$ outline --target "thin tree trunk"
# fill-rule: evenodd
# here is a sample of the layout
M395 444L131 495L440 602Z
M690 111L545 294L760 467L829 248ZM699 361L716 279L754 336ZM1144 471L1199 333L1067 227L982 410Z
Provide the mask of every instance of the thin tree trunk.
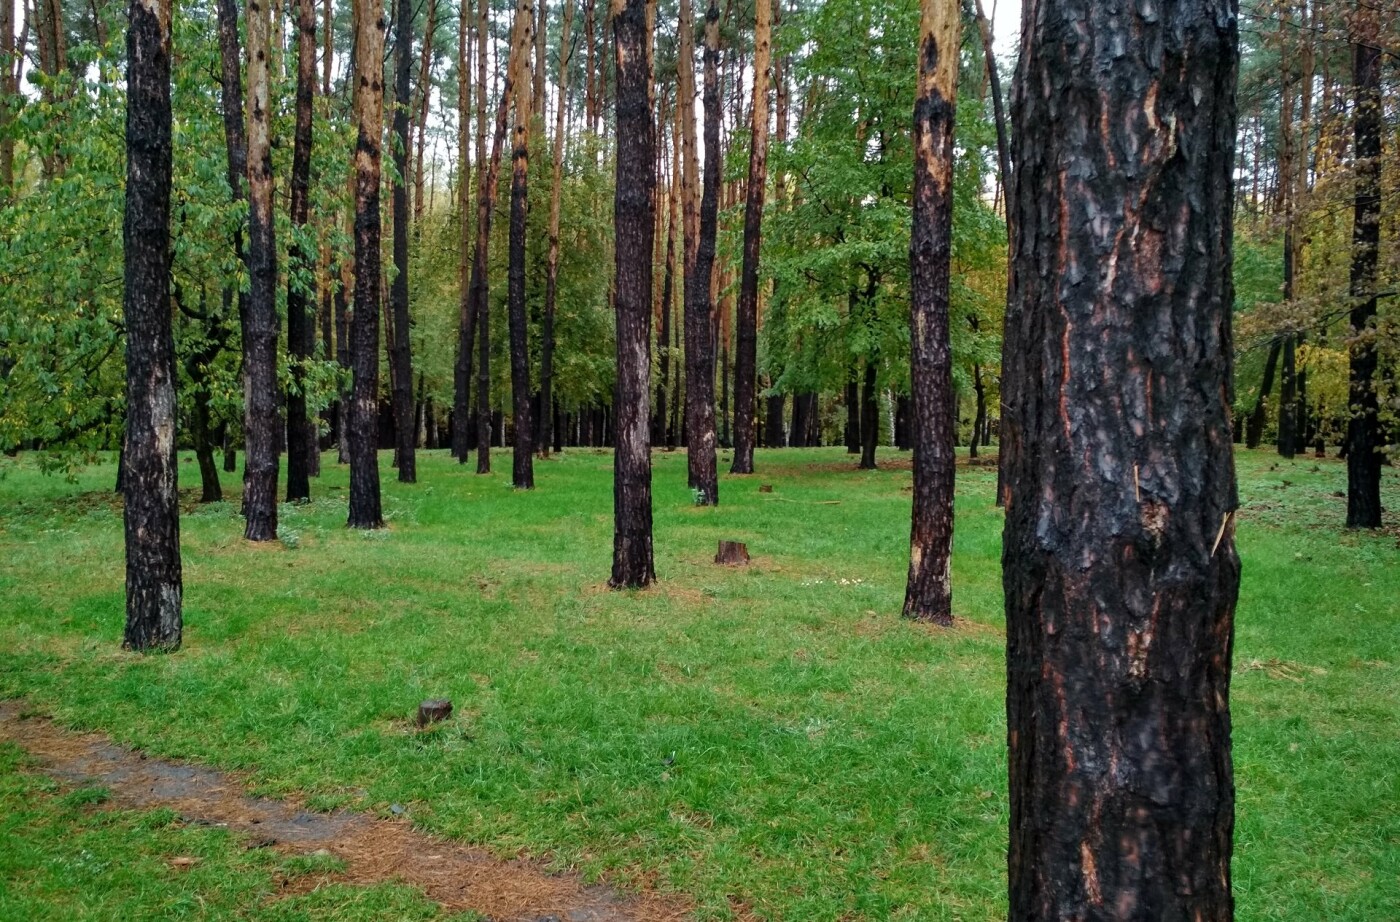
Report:
M845 391L846 418L844 430L847 454L861 454L861 419L860 396L858 377L858 365L853 361L850 369ZM855 296L853 292L849 300L854 306Z
M273 205L273 176L271 158L270 60L272 47L270 7L256 4L249 6L247 18L247 101L249 212L249 294L243 324L245 423L244 511L246 518L245 539L256 542L276 540L279 462L278 439L280 424L277 373L279 323L276 301L278 274Z
M18 86L16 74L17 54L15 35L15 10L13 2L0 4L0 206L7 204L13 196L15 139L11 136L9 127L12 120L11 108L18 100Z
M954 519L955 441L956 414L953 395L950 319L950 271L953 197L953 148L961 19L956 0L922 0L918 89L914 108L914 189L911 249L911 376L913 455L913 493L910 561L903 617L945 625L952 625L951 557Z
M719 45L719 0L710 0L706 14L704 64L704 119L705 167L703 192L693 235L690 220L684 222L687 228L685 298L686 415L689 481L698 505L718 505L719 499L714 402L714 305L711 281L715 260L719 188L722 167L719 133L721 111L718 81ZM688 92L683 74L691 69L685 56L690 28L690 0L681 0L682 100L693 97L693 72ZM696 156L692 118L686 120L687 174ZM694 257L690 256L694 237Z
M1258 447L1261 441L1267 413L1268 400L1272 390L1275 376L1283 345L1282 339L1277 338L1271 342L1267 356L1259 394L1254 407L1246 423L1245 443L1247 448L1253 449Z
M672 371L672 321L676 267L676 236L678 219L680 184L679 167L681 140L677 135L672 138L673 150L670 187L667 195L668 213L662 289L660 307L660 326L658 334L659 369L653 427L653 444L662 443L668 449L674 448L673 433L668 427L668 400Z
M1239 567L1231 528L1237 503L1230 437L1233 184L1238 36L1234 4L1220 0L1185 0L1152 17L1121 14L1113 5L1043 0L1028 18L1013 108L1016 177L1011 200L1016 239L1011 343L1034 345L1010 350L1008 415L1016 438L1005 444L1008 494L1003 559L1006 607L1010 797L1009 917L1021 922L1075 919L1225 922L1233 917L1230 875L1234 805L1228 700Z
M861 450L860 470L873 470L877 468L876 455L879 429L878 404L876 388L877 368L873 360L865 359L864 382L861 394L860 426Z
M175 360L169 293L169 234L172 167L171 54L171 6L168 0L132 0L129 7L126 134L127 162L124 231L124 319L126 330L126 423L121 464L123 486L126 571L126 618L123 647L139 651L175 651L182 641L182 583L177 482Z
M355 0L355 45L354 106L358 133L355 157L355 279L351 345L353 378L348 435L351 472L348 526L353 528L376 529L383 526L377 446L377 419L379 375L379 319L381 291L381 227L380 204L383 108L382 66L385 22L382 0Z
M1383 522L1380 490L1383 446L1378 416L1379 408L1375 377L1378 364L1376 335L1378 258L1380 239L1382 140L1381 53L1377 12L1373 6L1358 11L1357 35L1354 41L1354 83L1356 103L1353 128L1356 163L1350 292L1354 304L1350 313L1349 378L1349 401L1351 412L1347 427L1348 503L1347 528L1379 528Z
M1280 406L1278 423L1277 450L1280 456L1291 460L1296 455L1296 409L1297 401L1296 378L1296 353L1297 333L1287 332L1283 341ZM1286 271L1286 278L1292 274Z
M545 305L541 338L541 389L542 425L539 442L542 451L547 454L553 441L557 448L562 448L553 432L553 388L555 339L554 324L556 311L560 249L560 230L562 211L562 186L569 90L569 73L572 62L572 47L571 42L575 0L563 0L558 95L552 154L552 175L546 270Z
M408 181L410 138L411 81L414 4L409 0L398 0L394 44L394 105L392 117L392 153L396 174L392 184L393 256L396 273L390 288L390 308L392 317L390 351L393 372L391 378L397 468L399 483L416 484L416 429L414 425L413 385L409 303L409 225L410 207Z
M459 313L458 346L454 364L454 397L452 415L452 455L462 464L467 463L471 442L469 421L471 417L470 392L471 363L475 318L470 310L471 298L470 278L472 264L471 237L468 232L471 197L471 55L471 24L473 7L471 0L460 0L458 34L458 161L457 216L459 235Z
M417 136L416 143L415 166L413 173L414 188L413 217L415 229L421 223L425 210L425 175L424 164L426 141L426 128L431 101L433 54L433 45L437 22L437 0L428 0L424 37L421 49L418 83L418 105L416 121Z
M769 124L768 87L771 56L771 0L755 0L755 22L753 88L753 103L751 109L751 141L744 224L742 268L736 320L737 336L735 395L735 446L731 474L752 474L754 470L754 451L756 438L757 384L758 277L766 187Z
M532 118L531 48L535 26L533 0L517 0L516 46L512 48L511 61L516 70L515 85L515 120L513 136L508 268L508 315L514 434L513 445L512 484L516 489L533 490L533 441L532 394L529 377L528 317L526 299L526 262L530 126Z
M312 110L316 79L316 11L313 0L297 0L297 33L298 63L295 114L295 127L290 209L294 231L289 256L287 307L288 341L292 382L286 393L288 458L287 502L308 501L310 497L309 477L315 449L315 430L308 415L306 395L308 365L314 357L314 325L309 306L316 303L315 281L316 269L312 253L303 247L300 233L308 221L312 140Z
M656 581L653 557L651 467L649 430L651 313L653 277L652 250L656 220L656 132L651 101L652 61L647 25L654 0L610 0L615 41L617 84L616 126L615 263L617 378L615 406L618 415L614 475L615 528L611 588L639 589Z

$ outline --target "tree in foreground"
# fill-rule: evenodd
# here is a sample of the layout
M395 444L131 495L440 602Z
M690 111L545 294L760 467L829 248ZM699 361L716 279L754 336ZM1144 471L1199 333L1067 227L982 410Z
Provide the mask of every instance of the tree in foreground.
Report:
M390 288L390 312L392 319L392 332L390 348L392 404L395 426L398 479L401 483L416 484L416 451L417 429L414 419L414 409L409 300L409 203L408 170L410 143L409 114L411 106L410 83L415 4L399 3L396 8L394 63L395 86L392 125L393 142L392 153L395 170L391 193L393 258L396 272Z
M140 651L179 649L182 638L182 588L177 481L175 365L169 290L170 201L172 166L171 57L171 0L132 0L129 10L126 135L127 169L124 232L124 319L126 327L126 430L122 455L126 562L126 621L123 646Z
M655 232L656 133L651 104L652 59L648 28L651 17L648 0L611 0L617 78L616 119L615 265L617 378L616 391L616 443L614 470L615 533L612 575L609 585L615 588L643 588L654 582L650 440L650 329L653 277L653 240Z
M1078 919L1221 921L1233 918L1230 869L1234 806L1228 696L1239 569L1232 529L1237 499L1231 449L1232 223L1238 29L1233 0L1194 0L1163 6L1153 15L1077 0L1044 0L1027 8L1014 101L1014 332L1011 409L1003 567L1007 626L1010 821L1009 916L1021 922Z
M288 345L291 358L292 383L287 392L288 502L310 500L310 481L317 444L315 428L308 413L306 364L314 358L315 255L305 244L301 235L308 221L312 143L313 103L316 81L316 12L313 0L298 0L296 7L297 37L297 76L295 106L295 126L290 207L291 220L295 231L291 248L287 300Z
M1380 243L1382 125L1381 72L1382 67L1378 15L1374 7L1358 8L1354 44L1354 144L1356 169L1350 286L1353 305L1350 312L1349 385L1350 415L1347 428L1348 503L1347 528L1379 528L1382 523L1381 487L1382 445L1375 377L1378 364L1376 336L1378 258Z
M382 0L355 0L355 52L354 109L358 133L355 153L354 230L355 243L354 310L352 325L352 388L348 426L350 477L349 528L375 529L383 526L377 451L377 420L379 369L379 338L381 234L380 200L383 91L382 63L385 25Z
M280 323L277 316L276 293L278 275L273 204L273 172L271 154L270 59L271 51L271 9L266 0L250 2L247 14L247 96L249 222L249 293L243 318L245 454L244 498L245 538L251 541L271 541L277 539L277 522L280 414L278 404L277 358Z
M519 0L517 7L511 62L515 68L515 118L513 135L508 267L508 319L514 423L512 483L516 489L533 489L533 430L532 423L525 265L526 259L530 125L532 117L532 92L530 65L530 49L534 33L534 10L532 0ZM543 61L536 64L542 75Z
M950 569L954 514L956 409L953 391L949 309L953 192L954 133L961 15L957 0L922 0L918 86L914 115L914 191L911 248L911 375L913 422L913 492L910 565L903 613L905 617L949 626L952 622Z

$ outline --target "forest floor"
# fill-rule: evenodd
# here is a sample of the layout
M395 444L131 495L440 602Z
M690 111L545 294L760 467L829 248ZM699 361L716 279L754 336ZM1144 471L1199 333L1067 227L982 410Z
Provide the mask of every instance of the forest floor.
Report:
M244 544L236 503L184 507L185 648L175 656L141 657L121 652L123 530L110 461L66 479L43 476L25 459L0 469L0 696L6 700L0 732L0 920L152 918L271 920L474 919L502 908L445 898L411 873L364 873L333 834L310 850L179 805L139 797L141 772L120 758L220 769L218 788L261 809L382 827L490 866L491 860L598 901L615 899L592 883L662 901L619 905L692 908L698 919L987 921L1004 917L1005 740L999 513L993 506L994 467L961 469L954 577L959 627L947 632L899 620L907 564L909 469L890 451L880 472L858 472L840 450L760 452L758 477L723 479L718 510L692 506L682 453L656 455L656 556L661 585L645 593L610 593L611 454L580 449L536 465L536 492L512 492L504 452L496 476L478 477L436 452L419 456L420 485L398 486L384 456L386 531L344 530L346 474L328 454L310 506L282 506L282 541L266 547ZM1400 519L1375 536L1343 530L1345 466L1331 459L1283 461L1262 452L1242 454L1238 541L1244 564L1232 692L1238 809L1234 873L1241 920L1380 920L1400 915ZM457 709L448 722L418 733L409 720L419 700L450 697ZM75 752L115 759L139 782L58 767ZM719 539L747 541L753 564L736 570L712 564ZM1400 511L1400 475L1386 470L1387 508Z

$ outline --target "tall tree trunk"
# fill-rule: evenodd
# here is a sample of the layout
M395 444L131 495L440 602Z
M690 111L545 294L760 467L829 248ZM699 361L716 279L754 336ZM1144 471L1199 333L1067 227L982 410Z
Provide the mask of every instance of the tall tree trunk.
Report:
M336 358L344 382L352 380L351 333L353 311L349 309L349 300L354 290L355 282L353 274L349 268L352 258L337 268L339 283L335 288L333 305L335 321ZM338 394L336 427L337 435L338 463L349 464L349 427L351 390L343 383Z
M859 467L863 470L873 470L877 468L876 455L879 427L878 401L876 388L877 374L877 364L871 359L865 359L864 381L861 393L860 426L861 456Z
M414 4L409 0L398 0L395 29L394 68L395 85L392 130L395 140L391 150L396 172L392 188L393 237L393 258L396 271L390 290L393 335L389 344L393 371L391 378L397 467L399 483L416 484L416 431L414 413L409 301L409 225L410 207L408 181L410 138L411 81Z
M1350 314L1349 377L1349 402L1351 410L1347 428L1348 502L1347 524L1348 528L1377 528L1383 523L1380 489L1383 448L1378 416L1378 399L1375 379L1378 363L1376 335L1378 257L1380 240L1382 140L1381 55L1377 10L1373 6L1358 9L1357 34L1353 42L1355 104L1353 128L1356 164L1350 291L1353 302Z
M1277 441L1277 450L1280 456L1290 460L1295 456L1297 443L1296 420L1297 397L1296 380L1296 355L1297 333L1289 332L1284 335L1282 353L1281 389Z
M1282 339L1276 338L1271 343L1267 356L1259 394L1254 407L1246 423L1245 442L1247 448L1254 449L1260 445L1266 420L1268 400L1271 393L1283 343Z
M292 383L286 394L287 413L288 473L287 502L310 500L309 477L316 448L315 431L308 414L306 395L308 365L314 357L314 322L309 306L316 303L314 254L303 246L302 238L309 212L310 170L312 147L313 101L316 79L316 11L313 0L297 0L297 34L298 62L290 210L294 229L290 251L287 302L287 321Z
M617 378L615 406L618 415L614 473L615 529L611 587L638 589L654 583L650 438L650 342L653 275L652 250L656 219L656 132L651 101L652 59L647 27L653 0L610 0L615 41L617 85L616 125L615 262Z
M687 229L685 291L686 416L689 483L699 505L717 505L719 501L714 401L714 352L713 323L714 305L711 281L715 261L719 188L722 166L719 133L721 111L718 81L719 43L719 0L710 0L706 14L704 64L704 128L705 166L703 195L692 235L690 220L684 221ZM681 0L682 100L693 98L693 72L688 92L683 75L692 68L687 63L686 49L692 29L689 25L690 0ZM696 154L692 118L686 120L685 142L688 149L686 170L689 175Z
M380 204L383 108L383 84L382 69L385 22L382 0L354 0L355 42L354 108L358 133L355 157L355 283L351 343L353 378L348 426L350 471L350 497L348 523L350 528L375 529L383 526L378 460L377 421L379 374L379 319L381 291L381 227Z
M460 0L458 31L458 159L457 216L459 235L459 262L458 266L459 308L458 346L454 364L454 397L452 415L452 454L462 465L467 462L470 449L469 431L471 351L475 319L470 310L471 237L468 232L471 197L471 34L472 0Z
M1233 183L1238 39L1235 5L1227 0L1185 0L1149 16L1076 0L1043 0L1028 12L1013 106L1014 329L1006 379L1015 390L1007 404L1016 436L1008 445L1004 578L1006 600L1010 798L1009 917L1021 922L1069 919L1222 922L1233 917L1230 872L1234 805L1228 700L1234 611L1240 574L1231 525L1237 502L1230 436Z
M413 171L414 190L413 217L415 229L421 223L425 210L425 175L424 164L426 141L426 128L431 100L433 56L433 45L437 22L437 0L428 0L424 36L420 54L417 101L415 167Z
M13 3L0 4L0 206L8 204L13 193L14 181L14 158L15 142L8 129L12 120L11 107L18 102L17 63L17 50L15 36L15 9Z
M124 318L126 329L126 423L121 464L125 500L126 618L123 647L140 651L178 650L182 639L182 587L177 480L175 362L169 294L169 230L172 165L171 64L171 6L168 0L132 0L129 9L126 134L127 166L124 229Z
M845 390L846 417L844 431L847 454L861 454L861 420L860 393L858 379L858 364L853 361L850 368ZM854 303L855 296L853 293L850 300Z
M512 482L515 489L533 489L533 444L532 393L529 380L529 353L525 266L526 261L530 124L532 119L531 47L535 28L533 0L517 0L516 46L512 48L511 59L517 70L515 80L515 120L513 136L511 197L508 266L508 315L514 432L513 447Z
M563 0L558 93L552 152L552 175L546 267L545 301L541 340L541 378L540 387L542 414L539 446L547 454L553 440L553 383L555 338L554 327L556 309L560 252L560 232L562 209L562 190L564 147L567 128L567 112L569 93L569 73L572 62L571 37L576 0Z
M953 147L961 18L956 0L922 0L918 89L914 112L914 191L911 248L911 365L913 460L913 493L910 561L903 617L945 625L952 624L951 557L954 519L955 441L956 414L953 393L949 306L952 220Z
M477 230L471 278L469 313L475 318L478 352L477 384L477 474L490 474L490 448L493 429L490 396L490 319L488 262L492 220L499 178L500 164L514 91L515 62L508 59L497 110L490 159L484 169L478 166L479 180L477 211ZM484 121L478 133L478 153L484 155L485 70L484 65L478 64L478 117ZM484 62L487 6L483 1L478 21L478 53ZM510 55L514 55L519 42L514 30L519 23L518 16L512 31Z
M755 0L753 99L751 110L751 139L743 238L743 256L736 322L737 336L735 395L735 447L731 474L750 474L754 472L753 457L756 437L758 284L763 212L765 203L769 125L768 74L771 58L771 0Z
M249 5L247 19L247 98L249 221L249 295L243 319L243 345L245 416L245 456L244 491L245 539L257 542L277 539L277 519L279 459L278 440L280 425L277 373L279 322L276 301L278 274L273 205L273 176L271 158L270 59L272 50L270 9L265 3Z
M673 132L670 182L667 194L668 213L658 336L659 366L659 380L656 387L652 440L653 444L664 444L667 449L674 449L673 434L668 428L668 400L672 371L672 321L675 281L676 257L676 237L681 183L680 174L680 154L681 142L678 132Z

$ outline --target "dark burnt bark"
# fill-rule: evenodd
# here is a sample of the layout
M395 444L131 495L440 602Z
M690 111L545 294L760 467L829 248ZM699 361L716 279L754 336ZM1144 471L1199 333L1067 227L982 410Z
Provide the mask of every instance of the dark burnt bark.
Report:
M410 194L407 182L410 145L410 125L413 24L415 5L407 0L398 0L395 26L394 71L395 82L392 127L393 138L392 155L396 173L392 188L393 256L395 271L389 294L393 331L390 347L392 396L395 426L395 447L399 483L416 484L416 428L414 424L414 411L409 302L409 236Z
M778 393L769 395L767 401L764 441L766 447L775 448L785 447L787 443L784 422L785 394Z
M879 411L876 387L877 369L875 362L867 358L865 362L864 378L860 402L860 447L861 457L859 468L863 470L873 470L877 468L876 458L879 430Z
M974 459L978 458L980 448L986 438L988 426L985 377L984 371L980 363L974 363L973 371L974 407L974 418L971 438L969 442L969 456Z
M452 413L451 444L452 456L463 464L467 463L471 443L469 438L471 349L474 332L474 317L470 312L470 278L472 258L468 219L471 201L471 69L470 65L471 29L473 3L469 0L460 0L458 31L458 141L457 214L459 230L459 309L458 346L454 364L454 396Z
M1004 445L1008 494L1003 560L1006 603L1010 796L1009 917L1021 922L1118 920L1220 922L1233 918L1230 872L1234 806L1228 698L1239 567L1231 527L1237 503L1230 437L1233 182L1238 41L1235 7L1225 0L1191 0L1161 8L1153 16L1080 0L1043 0L1027 12L1013 111L1015 256L1008 410L1015 437Z
M244 508L246 540L259 542L277 539L280 413L277 374L279 323L276 301L278 273L273 206L273 177L271 156L270 62L271 18L267 0L255 0L248 5L247 106L249 217L249 293L243 319L243 345L245 416Z
M858 379L858 365L853 362L845 389L845 397L846 415L844 431L845 441L848 454L859 454L861 450L861 424L860 393Z
M512 52L518 69L516 79L516 112L513 137L508 266L508 319L514 432L512 466L512 484L516 489L533 490L533 426L526 295L526 257L528 202L529 150L532 94L530 67L530 48L533 40L534 16L532 0L519 0L517 7L519 48Z
M704 61L704 134L705 168L693 268L687 259L685 302L686 417L689 483L699 505L717 505L719 501L717 467L714 387L715 363L713 324L714 304L711 280L715 260L719 190L722 169L719 133L721 108L718 80L719 44L719 0L710 0L706 15Z
M655 234L656 132L651 103L652 62L648 28L648 0L614 0L612 13L617 81L616 123L615 266L617 377L615 404L617 414L617 445L614 457L614 498L615 522L611 588L644 588L654 582L650 440L649 433L651 308L653 301L653 242Z
M541 372L540 391L542 412L539 442L542 451L548 452L552 443L556 451L563 449L555 423L555 401L553 391L555 334L554 328L557 300L562 204L563 161L569 98L569 74L572 58L572 29L575 5L572 0L563 3L560 45L560 59L556 116L553 140L552 176L546 271L545 302L541 333ZM543 110L544 102L542 98L539 103Z
M1284 335L1282 347L1281 389L1277 439L1277 450L1280 456L1291 460L1295 455L1297 443L1296 420L1297 397L1296 382L1296 353L1297 335L1291 332Z
M668 425L668 400L672 371L671 355L672 321L675 279L676 257L675 247L679 192L679 170L672 168L673 182L668 195L669 214L667 224L659 328L657 333L659 376L656 386L652 432L652 444L663 444L669 449L675 446ZM673 145L679 153L680 144L678 136ZM678 165L678 156L672 165Z
M167 0L133 0L129 8L126 133L127 163L124 229L124 288L123 311L126 333L126 423L121 462L126 566L126 618L123 647L139 651L174 651L182 641L182 583L177 482L175 360L169 293L169 238L172 155L170 4Z
M383 526L378 455L379 322L381 290L381 229L380 202L383 108L382 60L385 25L382 0L357 0L354 93L358 133L355 157L355 258L354 309L351 334L352 389L348 427L350 486L348 527L374 530Z
M294 231L289 257L289 275L287 299L287 323L292 383L286 392L288 460L287 501L309 501L313 454L316 450L315 429L309 417L306 396L306 367L314 355L314 322L310 306L316 303L315 280L316 273L315 252L303 246L302 237ZM297 0L297 30L298 64L295 110L295 125L290 208L292 225L299 231L308 221L312 136L312 109L316 80L316 11L313 0Z
M771 0L755 0L755 42L750 155L746 197L741 274L736 319L737 345L735 367L734 450L731 474L754 474L754 451L757 434L757 349L758 277L766 187L768 135L768 69L771 56Z
M351 361L350 336L352 311L348 309L354 280L338 267L333 274L339 277L339 283L334 286L333 303L336 351L336 360L345 382L351 381ZM346 385L342 383L335 406L336 418L335 429L339 463L349 463L348 451L349 409L351 393Z
M1375 8L1363 10L1354 50L1354 83L1356 104L1353 126L1356 166L1350 293L1354 302L1349 317L1351 342L1349 348L1349 402L1351 410L1346 435L1348 478L1348 528L1377 528L1383 523L1380 489L1383 454L1375 377L1378 365L1376 335L1378 254L1380 245L1382 126L1381 93L1381 58Z
M951 555L952 551L956 413L953 390L950 321L950 272L953 194L953 149L960 28L958 7L938 0L922 0L918 95L915 102L913 138L915 151L913 217L911 240L911 432L913 439L913 497L911 523L910 562L903 617L945 625L952 625Z
M1254 407L1246 423L1245 440L1246 447L1252 449L1257 448L1261 442L1267 415L1268 401L1272 391L1277 368L1283 345L1282 339L1276 339L1271 343L1267 356L1259 394Z

